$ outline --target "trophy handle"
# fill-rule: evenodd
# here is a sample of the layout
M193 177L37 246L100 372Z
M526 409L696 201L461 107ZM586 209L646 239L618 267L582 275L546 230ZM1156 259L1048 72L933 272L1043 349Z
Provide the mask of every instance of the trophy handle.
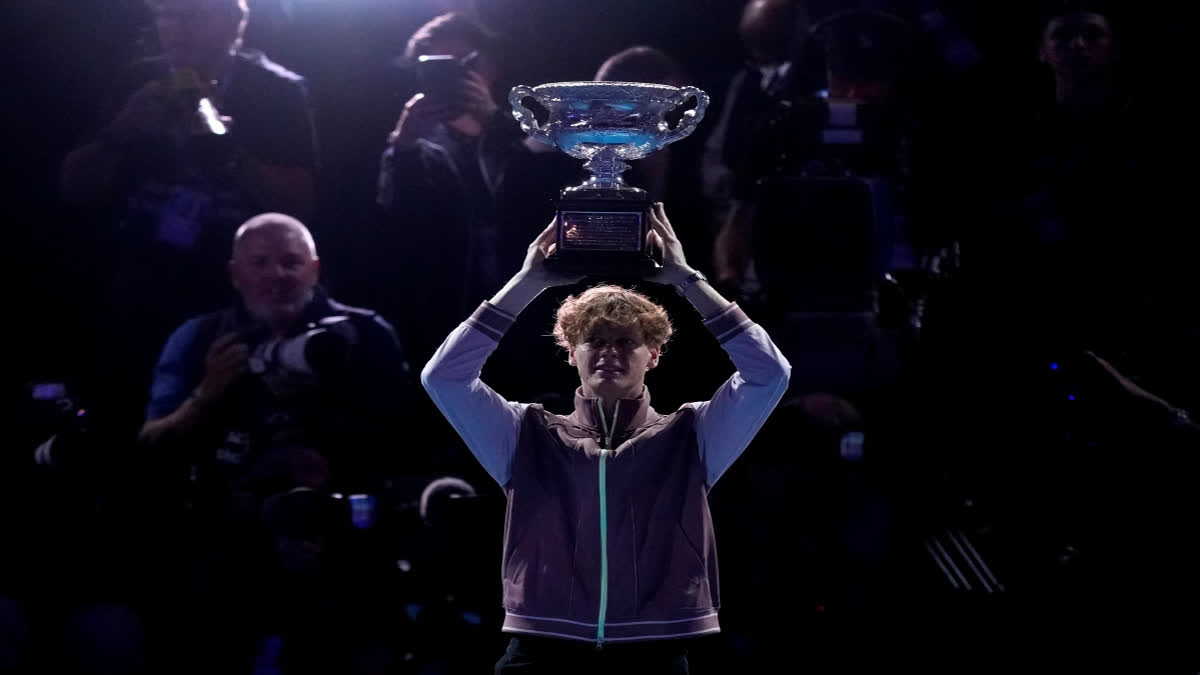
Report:
M694 95L698 101L695 108L685 112L679 122L674 131L663 139L660 147L681 139L691 134L702 119L709 104L709 96L702 90L693 86L687 86L679 89L673 97L676 105L680 105Z
M518 121L523 131L537 140L549 145L555 145L549 136L548 128L539 127L535 114L521 102L526 97L536 97L532 88L525 85L518 85L511 90L508 98L514 118Z

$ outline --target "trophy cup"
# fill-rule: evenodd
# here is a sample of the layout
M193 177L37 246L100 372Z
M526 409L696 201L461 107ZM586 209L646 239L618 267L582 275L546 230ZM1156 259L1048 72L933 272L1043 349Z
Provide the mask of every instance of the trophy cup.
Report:
M640 159L692 133L704 114L710 99L700 88L641 83L580 81L513 87L508 98L514 116L527 134L570 155L587 161L583 167L592 174L580 185L562 189L557 203L558 225L556 251L545 260L548 267L561 273L640 278L652 272L658 264L651 256L647 238L649 228L648 213L651 203L644 190L626 185L620 175L630 167L624 160ZM540 119L528 102L531 97L544 111ZM694 96L697 104L691 109L680 110Z

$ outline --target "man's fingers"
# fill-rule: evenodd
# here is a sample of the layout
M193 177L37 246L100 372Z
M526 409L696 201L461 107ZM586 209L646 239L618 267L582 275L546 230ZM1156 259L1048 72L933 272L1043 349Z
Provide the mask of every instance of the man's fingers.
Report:
M213 367L224 370L244 365L248 363L248 351L236 350L232 350L224 353L214 360Z
M544 248L545 245L555 241L556 239L558 219L556 215L548 225L538 236L534 241L534 245L540 248Z
M669 234L673 237L675 236L673 228L665 212L665 207L663 202L656 202L651 209L651 213L654 218L660 221Z
M209 358L213 358L238 340L239 334L235 332L231 332L218 337L212 344L209 349L208 354Z
M655 230L650 230L647 234L648 243L652 246L657 246L660 250L665 248L663 237Z
M651 232L660 236L661 241L669 240L673 238L673 233L668 227L666 223L655 214L653 208L649 213L649 222L651 226Z
M469 72L460 82L459 87L460 91L476 93L490 94L486 84L479 75L473 72Z
M468 69L465 73L465 80L473 83L479 87L486 90L488 86L486 81L483 77L481 73L473 69Z

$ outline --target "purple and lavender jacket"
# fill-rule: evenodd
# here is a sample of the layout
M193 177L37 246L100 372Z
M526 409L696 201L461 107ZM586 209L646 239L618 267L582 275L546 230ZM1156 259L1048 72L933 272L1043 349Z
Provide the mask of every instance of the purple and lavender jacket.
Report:
M507 401L479 379L483 365L515 318L486 302L444 341L422 372L423 386L478 460L507 493L507 507L502 568L505 632L603 643L690 637L719 631L717 557L707 497L710 488L747 446L787 389L791 366L763 330L733 304L704 322L738 368L709 401L688 403L667 416L653 410L647 390L638 398L618 401L611 415L577 389L573 414L555 415L537 405Z

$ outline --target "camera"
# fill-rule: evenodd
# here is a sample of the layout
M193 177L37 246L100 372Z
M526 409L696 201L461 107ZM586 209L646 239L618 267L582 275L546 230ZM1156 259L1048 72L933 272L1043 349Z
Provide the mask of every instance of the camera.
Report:
M173 70L166 82L167 100L176 113L188 121L187 127L190 134L222 136L226 134L231 118L221 115L214 105L210 91L211 85L201 80L197 72L191 69L182 68Z
M69 390L64 382L38 382L28 385L28 398L24 403L23 421L28 434L24 441L34 444L32 458L35 465L46 467L78 467L90 458L89 447L96 440L92 438L94 421L88 411Z
M422 92L445 101L453 100L473 61L479 57L479 52L473 52L461 58L451 55L420 55L417 60L417 73L420 87Z
M296 375L320 376L336 372L349 361L353 348L358 342L358 331L347 316L332 316L308 324L300 334L292 337L270 339L261 343L254 349L249 359L250 371L258 375L280 372Z

